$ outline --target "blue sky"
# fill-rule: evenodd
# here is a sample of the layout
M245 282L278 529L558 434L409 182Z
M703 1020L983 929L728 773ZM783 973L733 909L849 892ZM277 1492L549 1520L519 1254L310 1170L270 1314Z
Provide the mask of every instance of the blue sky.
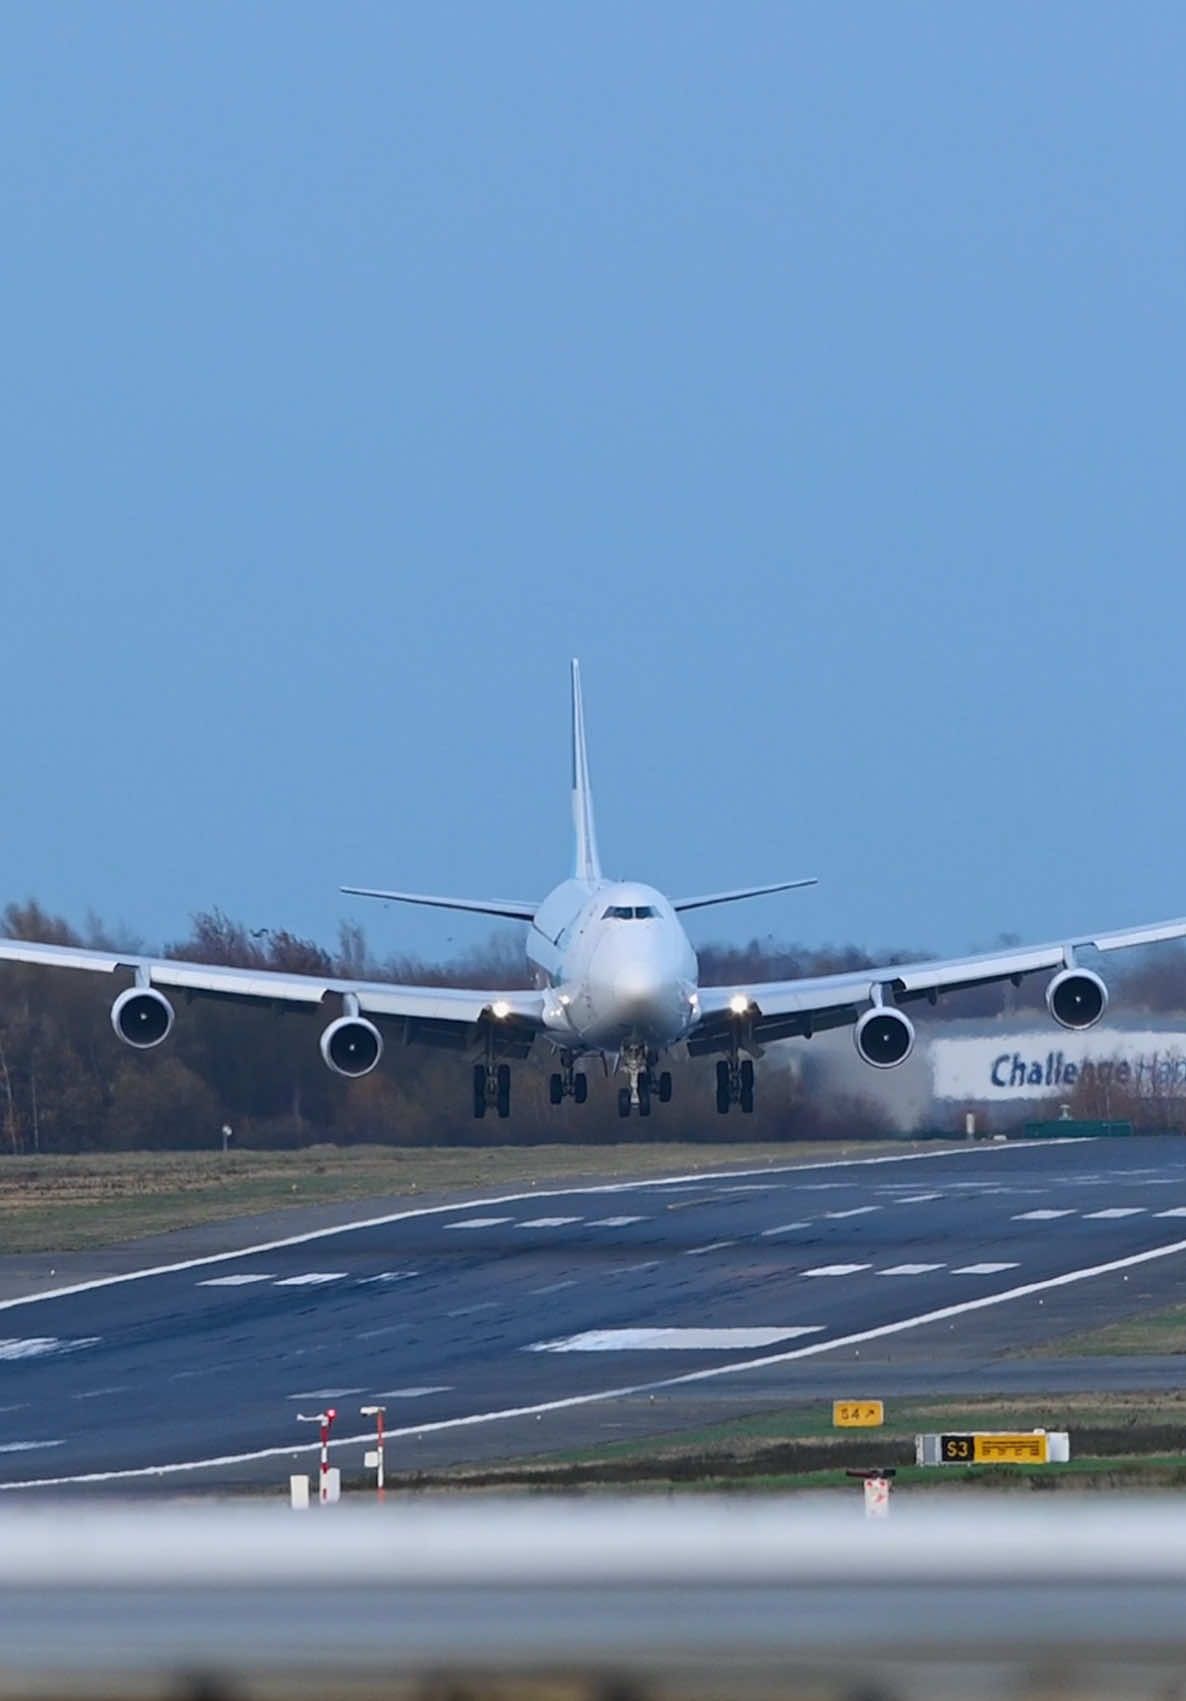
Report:
M332 941L339 916L365 917L376 945L445 954L484 935L482 922L375 909L336 895L340 881L533 898L568 869L567 662L583 656L602 852L610 870L682 892L816 873L822 886L700 920L698 938L757 935L950 949L1176 914L1186 909L1183 784L1185 112L1180 97L1186 15L1178 5L715 4L62 4L0 19L0 226L4 233L0 704L6 733L0 895L124 921L152 943L179 937L200 906Z

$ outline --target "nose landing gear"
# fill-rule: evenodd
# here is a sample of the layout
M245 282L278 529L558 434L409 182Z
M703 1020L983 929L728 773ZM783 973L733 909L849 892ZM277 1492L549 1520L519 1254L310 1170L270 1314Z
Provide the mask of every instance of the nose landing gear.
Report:
M586 1103L588 1092L588 1080L586 1074L575 1070L575 1059L571 1053L563 1053L562 1058L562 1066L560 1071L551 1074L549 1080L549 1101L554 1106L560 1105L565 1097L572 1097L577 1104Z
M623 1050L622 1065L628 1073L630 1085L619 1090L618 1105L620 1117L627 1118L636 1106L641 1117L651 1115L652 1096L657 1097L660 1103L670 1103L672 1096L672 1075L666 1070L654 1075L652 1067L658 1055L641 1047L630 1047Z
M473 1072L473 1113L475 1120L484 1118L488 1106L493 1105L499 1118L506 1119L510 1114L510 1093L511 1079L509 1066L505 1063L496 1065L492 1062L474 1064Z

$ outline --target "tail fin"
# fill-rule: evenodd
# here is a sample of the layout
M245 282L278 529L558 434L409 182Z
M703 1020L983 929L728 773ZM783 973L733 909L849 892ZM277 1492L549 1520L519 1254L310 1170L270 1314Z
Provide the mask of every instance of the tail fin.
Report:
M575 833L575 859L574 874L576 878L591 881L601 879L601 868L598 854L588 767L579 662L572 659L572 766L573 810Z

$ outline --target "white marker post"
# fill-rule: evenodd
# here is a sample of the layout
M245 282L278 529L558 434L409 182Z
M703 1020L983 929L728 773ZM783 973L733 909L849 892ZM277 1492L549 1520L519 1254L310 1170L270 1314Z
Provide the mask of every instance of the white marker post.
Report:
M330 1432L337 1414L335 1408L329 1407L322 1413L311 1415L297 1414L297 1421L318 1423L321 1427L320 1437L321 1441L319 1489L319 1502L323 1505L330 1503L331 1499L337 1499L337 1495L332 1493L331 1476L328 1459L328 1451Z
M871 1470L848 1469L845 1475L863 1480L863 1487L865 1514L867 1518L883 1518L888 1516L893 1477L897 1474L895 1467Z
M367 1452L364 1457L364 1465L369 1468L375 1468L377 1473L377 1494L379 1499L383 1499L384 1491L384 1417L386 1408L382 1405L368 1405L360 1408L360 1416L375 1416L377 1431L377 1444L374 1452Z

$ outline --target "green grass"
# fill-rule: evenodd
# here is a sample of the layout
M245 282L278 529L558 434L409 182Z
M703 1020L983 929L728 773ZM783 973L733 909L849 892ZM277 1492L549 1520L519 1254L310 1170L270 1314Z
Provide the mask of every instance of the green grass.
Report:
M1177 1305L1156 1312L1148 1313L1064 1338L1041 1350L1041 1356L1158 1356L1186 1354L1186 1305Z
M454 1148L312 1147L297 1151L151 1152L0 1158L0 1254L97 1249L160 1232L287 1208L397 1196L523 1187L592 1176L619 1179L738 1166L801 1163L924 1149L903 1141L745 1145L653 1143L635 1145Z

